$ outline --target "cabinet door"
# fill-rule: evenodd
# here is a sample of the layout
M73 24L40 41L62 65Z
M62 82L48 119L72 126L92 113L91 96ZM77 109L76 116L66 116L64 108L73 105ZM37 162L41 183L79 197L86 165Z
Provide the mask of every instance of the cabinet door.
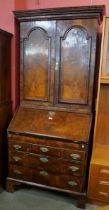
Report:
M25 22L21 23L21 101L23 105L43 105L48 106L53 100L53 86L53 77L54 55L55 29L55 21L32 21L30 22Z
M93 19L86 19L88 20L83 19L79 20L69 20L57 21L57 29L56 52L56 56L55 79L55 88L56 86L55 92L56 90L55 99L55 103L57 106L61 106L65 107L66 106L72 109L72 108L77 110L77 108L80 109L91 110L92 101L93 93L93 85L94 75L95 61L96 41L97 25L97 21Z

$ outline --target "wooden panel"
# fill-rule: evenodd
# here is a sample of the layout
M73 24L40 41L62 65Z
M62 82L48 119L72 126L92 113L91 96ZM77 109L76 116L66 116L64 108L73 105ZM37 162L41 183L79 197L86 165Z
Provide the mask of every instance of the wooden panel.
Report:
M79 114L68 112L54 112L56 111L51 112L45 110L41 110L29 109L20 108L16 113L8 129L9 130L13 132L22 133L32 134L53 137L62 138L72 140L82 141L84 142L89 140L91 121L91 115Z
M57 71L57 78L56 76L58 86L57 89L57 103L61 103L61 107L64 104L74 105L77 107L83 107L87 109L92 104L93 89L94 69L94 58L95 60L94 54L96 49L95 44L96 40L96 36L95 32L97 29L97 22L94 20L81 20L65 20L63 21L57 21L57 51L60 52L59 57L59 59L57 55L57 58L56 69L58 68L59 70L59 75ZM92 24L90 30L89 28L90 24Z
M49 104L53 93L51 93L52 85L52 78L53 74L52 71L53 61L52 59L54 55L53 51L54 49L54 45L53 41L55 36L55 21L39 21L37 22L33 22L29 24L28 23L22 24L21 29L22 33L22 37L21 41L22 45L21 50L21 60L23 56L23 58L21 68L21 99L22 99L30 104L33 103L42 104L40 103Z
M26 38L25 42L25 46L24 53L25 51L24 58L24 99L28 99L33 100L37 99L38 100L43 100L48 101L48 95L49 91L48 86L49 81L48 80L48 67L49 63L48 62L50 55L50 38L48 37L46 32L41 28L38 28L34 29L29 33L28 40Z

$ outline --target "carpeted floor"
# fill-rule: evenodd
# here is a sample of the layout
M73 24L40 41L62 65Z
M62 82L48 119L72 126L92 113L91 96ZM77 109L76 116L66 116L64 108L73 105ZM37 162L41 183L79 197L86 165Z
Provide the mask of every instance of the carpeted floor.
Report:
M49 191L44 190L30 187L25 187L24 185L24 187L16 189L14 193L9 193L1 189L0 192L0 210L78 210L78 208L76 206L76 201L71 198L71 197L67 195ZM95 208L96 206L91 205L87 204L86 206L86 210L91 210Z

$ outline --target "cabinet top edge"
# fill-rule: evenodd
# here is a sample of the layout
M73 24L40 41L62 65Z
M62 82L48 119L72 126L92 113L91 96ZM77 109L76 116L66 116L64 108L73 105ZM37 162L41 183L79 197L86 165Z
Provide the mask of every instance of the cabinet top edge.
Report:
M33 17L38 18L41 16L42 17L51 17L51 18L55 16L58 17L62 17L63 14L65 17L65 14L69 16L69 15L73 17L80 17L82 14L82 17L94 17L98 18L103 19L102 18L105 13L105 5L95 5L93 6L88 6L72 7L68 7L52 8L44 9L28 10L23 10L13 11L14 14L17 19L21 20L25 19L29 17Z

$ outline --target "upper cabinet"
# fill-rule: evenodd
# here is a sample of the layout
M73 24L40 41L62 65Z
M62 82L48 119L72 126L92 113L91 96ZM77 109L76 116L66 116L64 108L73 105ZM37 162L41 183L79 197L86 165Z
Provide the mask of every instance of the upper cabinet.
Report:
M20 27L21 49L21 75L20 84L21 92L20 90L21 98L21 106L36 106L53 108L57 109L65 109L69 107L70 110L78 110L88 112L92 112L93 101L94 79L97 69L95 69L96 44L97 40L97 33L98 25L97 12L93 18L89 14L86 19L86 14L77 18L75 17L74 10L66 19L61 17L64 13L63 9L59 9L63 11L60 16L55 14L55 18L49 16L49 18L46 17L40 18L40 14L31 14L30 20L26 19L26 13L21 16L16 11L16 16L21 20Z
M104 17L104 33L102 39L102 52L101 59L102 57L101 70L101 82L104 83L109 83L109 17Z

